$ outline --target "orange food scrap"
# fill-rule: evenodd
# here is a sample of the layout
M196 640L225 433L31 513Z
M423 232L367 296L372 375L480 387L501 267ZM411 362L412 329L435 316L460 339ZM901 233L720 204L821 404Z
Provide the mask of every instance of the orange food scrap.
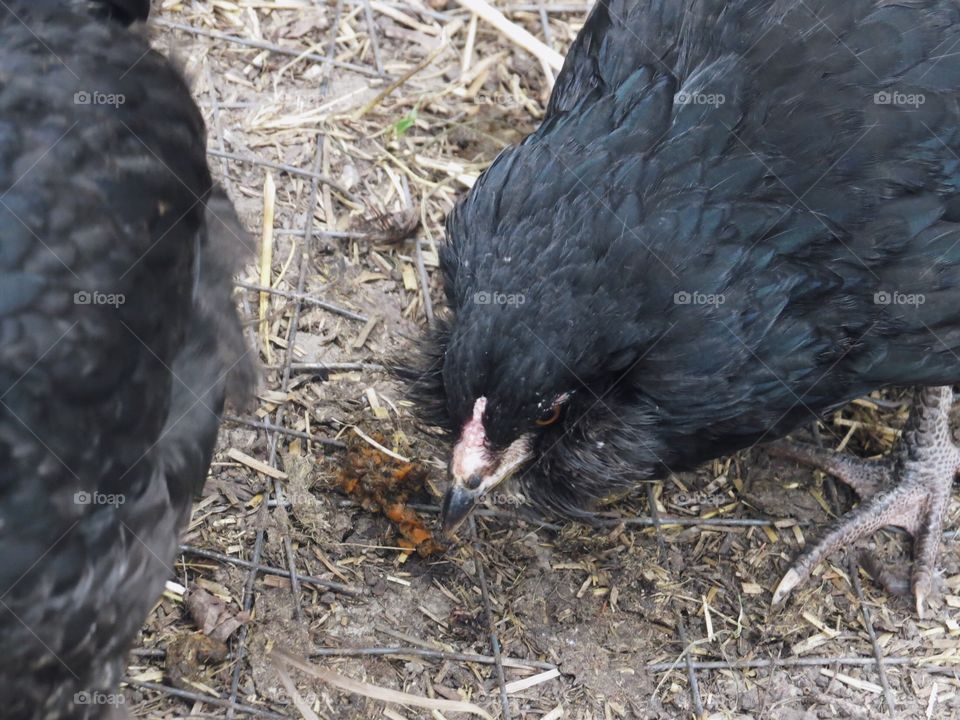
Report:
M385 508L384 513L388 518L395 523L400 524L408 519L403 505L399 503L394 503Z
M414 463L401 462L372 447L358 437L354 437L348 444L347 452L338 475L338 483L341 490L358 502L364 509L382 512L398 529L400 536L396 544L400 547L414 551L425 557L441 550L442 546L415 511L407 506L411 497L423 491L428 473L426 469ZM373 435L377 443L386 444L382 436Z
M432 539L432 536L430 532L424 528L418 526L414 526L409 529L409 538L418 546Z
M394 476L397 482L401 482L414 470L415 466L410 463L408 463L399 468L394 471Z

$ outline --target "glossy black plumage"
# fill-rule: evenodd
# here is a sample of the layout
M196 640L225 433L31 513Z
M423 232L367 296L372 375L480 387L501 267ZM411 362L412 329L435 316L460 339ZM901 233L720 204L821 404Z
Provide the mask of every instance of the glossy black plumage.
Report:
M431 339L412 387L425 419L458 437L479 396L487 399L482 421L492 453L528 432L534 440L533 459L518 475L528 497L571 513L647 478L693 467L704 460L786 434L800 422L886 385L939 385L960 382L960 105L960 56L949 50L960 42L960 10L954 2L695 0L613 0L597 5L571 49L539 130L500 155L449 217L442 263L450 315ZM557 424L541 429L534 421L563 393L572 393Z
M192 499L205 480L226 392L241 394L252 376L231 294L233 265L244 252L243 233L228 199L213 185L205 159L205 125L183 78L144 38L118 23L145 17L147 2L7 2L0 10L0 557L0 715L19 718L99 718L118 708L107 703L124 671L128 648L172 570L178 532L187 520Z

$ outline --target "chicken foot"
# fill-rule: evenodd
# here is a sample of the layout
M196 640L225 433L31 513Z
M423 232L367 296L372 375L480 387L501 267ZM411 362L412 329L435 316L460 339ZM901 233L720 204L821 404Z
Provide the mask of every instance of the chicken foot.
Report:
M951 387L917 388L910 415L901 438L889 457L882 460L865 460L809 445L780 441L769 447L772 453L821 469L848 484L861 497L861 504L838 520L822 539L804 551L784 576L774 592L773 604L782 604L794 588L807 580L815 567L829 554L852 547L853 543L885 526L893 525L905 528L914 538L914 556L910 583L916 603L917 613L922 619L926 600L931 593L944 516L950 497L953 480L960 467L960 450L951 437L949 415L954 396Z

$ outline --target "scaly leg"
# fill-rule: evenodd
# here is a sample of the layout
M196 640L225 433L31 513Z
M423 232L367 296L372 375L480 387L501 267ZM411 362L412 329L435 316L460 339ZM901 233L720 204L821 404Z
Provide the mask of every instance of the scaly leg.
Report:
M949 414L954 394L949 386L917 389L909 419L899 442L888 460L868 461L808 446L787 442L774 443L770 450L775 454L817 467L850 485L862 499L862 503L839 520L822 539L803 553L785 575L774 592L773 604L781 604L795 587L807 580L816 565L833 552L849 548L854 542L884 526L895 525L905 528L914 538L914 560L911 582L918 614L922 618L926 599L930 595L942 530L942 525L954 478L960 467L960 450L953 442L949 426Z

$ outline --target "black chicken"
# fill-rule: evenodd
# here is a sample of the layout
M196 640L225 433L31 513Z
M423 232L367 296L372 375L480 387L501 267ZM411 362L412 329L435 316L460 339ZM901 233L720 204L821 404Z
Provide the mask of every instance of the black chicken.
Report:
M448 430L454 441L443 523L454 529L478 499L515 472L530 499L570 513L641 482L787 433L801 423L880 387L920 385L912 420L892 463L872 465L791 445L779 450L819 465L851 484L866 500L793 566L774 595L780 602L824 555L885 524L904 525L918 541L912 584L921 610L935 564L943 512L960 455L948 438L946 415L953 398L947 384L960 381L960 55L960 7L950 0L809 0L600 0L570 50L539 129L498 157L449 217L442 266L451 315L436 333L414 386L427 420Z
M7 0L0 4L0 557L0 715L12 718L81 718L106 716L123 709L116 694L129 646L171 572L179 533L188 518L192 498L205 481L225 396L241 397L252 376L231 294L233 265L241 250L242 231L229 201L213 184L205 157L205 124L179 71L123 23L147 17L149 1Z

